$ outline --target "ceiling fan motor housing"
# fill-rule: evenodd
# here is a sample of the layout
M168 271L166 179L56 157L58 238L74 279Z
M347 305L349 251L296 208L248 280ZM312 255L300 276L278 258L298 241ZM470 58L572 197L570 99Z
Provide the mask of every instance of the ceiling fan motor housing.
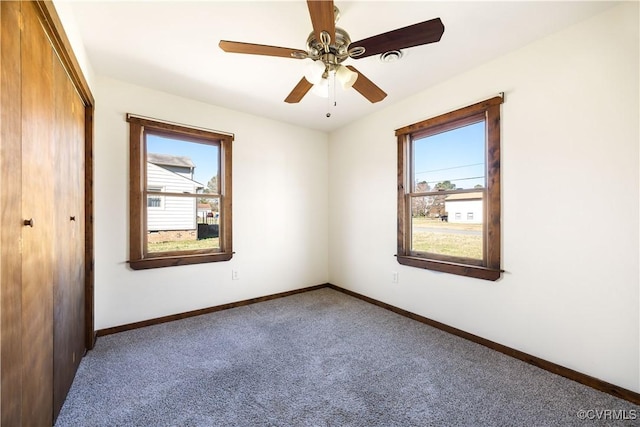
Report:
M338 65L345 60L350 57L348 48L351 43L350 35L342 28L336 27L335 30L335 40L330 40L328 46L328 52L325 51L325 47L323 43L317 39L314 32L311 32L307 40L307 45L308 57L314 60L320 59L326 64L333 67Z

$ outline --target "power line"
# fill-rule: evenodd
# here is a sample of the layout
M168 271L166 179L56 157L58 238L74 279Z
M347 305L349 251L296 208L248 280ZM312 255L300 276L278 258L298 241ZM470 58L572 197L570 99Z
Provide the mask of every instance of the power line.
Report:
M472 180L479 179L483 179L486 177L482 176L477 176L475 177L469 177L453 179L444 180L447 181L452 182L457 181ZM428 184L436 184L444 181L442 180L435 180L430 182L428 181L423 181L426 182ZM417 181L416 181L416 183L421 183Z
M452 167L439 169L430 170L418 172L415 172L415 175L428 173L431 172L435 172L449 170L473 166L484 165L484 161L480 163L471 164L465 165Z
M484 178L484 176L478 176L476 177L469 177L465 178L451 179L448 181L457 181L470 180Z

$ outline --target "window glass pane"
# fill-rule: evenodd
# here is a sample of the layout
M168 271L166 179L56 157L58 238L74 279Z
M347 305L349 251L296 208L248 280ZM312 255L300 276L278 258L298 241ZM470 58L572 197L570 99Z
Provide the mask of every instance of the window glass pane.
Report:
M220 198L199 198L197 201L197 237L201 244L208 244L207 248L211 248L220 249L220 227L221 221L220 202Z
M204 249L219 249L219 225L220 221L219 208L219 199L213 197L208 199L192 197L164 196L164 210L147 209L147 253L158 252L191 250Z
M162 188L167 192L182 193L209 193L218 194L219 190L219 145L213 144L197 143L178 139L174 139L147 133L146 137L147 149L147 189Z
M422 192L442 190L481 188L485 186L485 121L476 123L426 137L420 138L413 141L413 174L414 192Z
M219 145L200 143L146 133L147 150L147 253L183 251L220 248L219 235L219 198L176 196L154 194L154 192L190 194L219 194Z
M476 192L451 194L439 196L422 196L412 197L411 228L411 251L483 260L483 191Z

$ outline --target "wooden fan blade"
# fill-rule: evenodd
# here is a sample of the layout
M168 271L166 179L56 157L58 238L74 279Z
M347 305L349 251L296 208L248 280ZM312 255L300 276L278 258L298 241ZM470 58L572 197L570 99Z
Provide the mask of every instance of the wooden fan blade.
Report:
M315 35L317 41L320 41L320 32L325 31L330 35L332 44L335 40L335 24L334 5L333 0L307 0L308 8L312 23Z
M394 50L398 50L431 43L438 42L441 38L444 31L444 26L440 18L436 18L427 21L401 28L364 39L350 44L349 49L356 47L365 47L365 52L361 55L353 58L358 59Z
M303 77L300 81L294 88L290 94L289 94L285 100L285 102L290 103L297 103L301 101L301 100L312 87L313 85L310 83Z
M358 77L352 87L372 103L375 103L383 100L387 95L386 93L360 72L352 66L347 66L347 68L354 72L358 73Z
M304 50L281 47L240 42L221 40L219 43L219 47L226 52L248 54L272 56L300 59L305 58L307 54Z

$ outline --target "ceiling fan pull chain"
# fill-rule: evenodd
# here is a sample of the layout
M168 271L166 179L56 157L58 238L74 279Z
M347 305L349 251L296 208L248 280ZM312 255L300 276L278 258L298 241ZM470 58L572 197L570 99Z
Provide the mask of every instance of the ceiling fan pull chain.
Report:
M336 73L335 71L331 73L331 77L332 81L331 87L333 96L333 107L336 107L337 105L336 94L336 86L337 88L336 81Z
M332 88L331 75L330 71L327 76L327 86L328 84L327 91L327 110L326 117L329 118L331 117L331 97L332 99L331 92Z
M329 118L331 117L331 108L337 106L336 95L336 79L335 72L329 72L327 76L328 91L327 102L327 110L326 117Z

